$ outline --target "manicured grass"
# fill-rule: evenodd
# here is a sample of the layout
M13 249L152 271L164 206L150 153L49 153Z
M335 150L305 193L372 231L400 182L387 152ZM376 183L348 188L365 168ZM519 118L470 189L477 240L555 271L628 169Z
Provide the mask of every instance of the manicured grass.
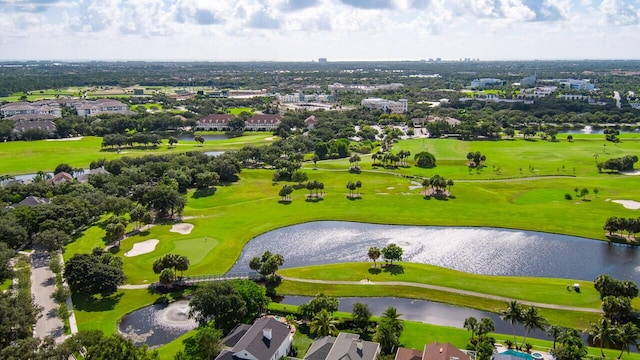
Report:
M372 263L346 263L287 269L283 269L279 271L283 276L306 279L314 279L336 281L359 281L363 279L369 279L372 283L395 281L435 285L476 292L501 296L526 301L577 307L599 309L601 305L599 294L594 288L592 282L565 279L549 278L517 277L480 275L467 273L431 265L401 262L391 267L382 267L381 263L374 269ZM565 286L578 282L581 286L581 292L567 291Z
M181 141L174 147L169 147L165 140L163 144L156 148L140 149L132 149L124 148L119 154L113 149L101 147L103 138L88 136L78 140L50 141L46 140L34 141L19 141L0 143L0 175L14 175L32 173L39 171L53 171L58 164L65 163L75 167L88 169L91 162L100 159L115 159L124 156L141 156L151 154L176 153L191 151L221 151L236 150L247 144L261 145L269 143L273 138L272 133L264 132L253 132L237 138L213 141L206 141L201 145L193 141Z
M240 107L236 108L230 108L227 110L229 114L236 115L237 117L240 113L244 112L247 112L253 114L253 109L248 107Z
M0 282L0 292L8 290L10 290L12 285L12 279L10 278L8 279L3 280L5 281Z

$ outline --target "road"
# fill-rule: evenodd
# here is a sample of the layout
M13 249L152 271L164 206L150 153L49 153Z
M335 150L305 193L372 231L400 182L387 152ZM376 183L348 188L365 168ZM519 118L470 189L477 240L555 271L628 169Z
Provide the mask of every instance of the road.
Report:
M506 297L487 294L464 290L453 288L434 285L418 283L392 281L382 282L360 281L332 281L309 279L305 279L286 277L283 276L282 279L292 281L309 283L324 284L349 285L355 285L368 286L372 285L395 286L403 286L416 287L453 293L465 296L471 296L500 301L509 302L515 300L524 305L537 307L570 311L575 311L595 313L601 313L601 309L575 307L552 304L532 302L519 300Z
M48 267L50 257L47 251L42 248L36 248L31 255L31 292L34 297L35 303L43 308L42 315L37 321L34 330L34 336L40 338L47 336L52 336L57 344L65 340L64 326L61 320L57 317L56 312L58 305L52 298L52 295L56 289L55 275Z

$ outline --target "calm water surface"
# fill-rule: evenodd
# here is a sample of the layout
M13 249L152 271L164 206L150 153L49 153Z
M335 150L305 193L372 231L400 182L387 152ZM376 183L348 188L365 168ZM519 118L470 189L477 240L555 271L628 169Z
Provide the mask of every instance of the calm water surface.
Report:
M266 250L282 254L285 259L284 267L290 267L347 262L369 261L367 251L370 246L383 247L393 242L404 249L403 261L432 264L466 272L479 274L548 277L592 280L600 274L606 273L616 278L627 279L640 283L640 256L637 248L583 238L538 232L489 228L413 226L379 225L347 222L321 221L285 227L261 235L248 242L231 272L248 271L248 261Z

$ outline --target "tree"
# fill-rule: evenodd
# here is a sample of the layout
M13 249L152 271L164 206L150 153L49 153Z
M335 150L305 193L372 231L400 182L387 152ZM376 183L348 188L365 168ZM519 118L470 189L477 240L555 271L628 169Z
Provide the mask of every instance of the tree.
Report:
M171 269L167 268L164 269L163 268L159 275L159 283L164 286L166 287L170 287L173 283L175 280L175 275Z
M184 271L187 271L190 263L187 257L182 255L174 254L169 253L155 260L152 266L153 271L157 274L161 274L165 269L170 269L173 273L174 278L177 277L177 271L181 271L181 276Z
M249 268L265 276L275 274L280 266L284 265L284 258L279 254L273 254L267 250L259 257L255 257L250 260L249 264Z
M245 280L236 279L231 282L244 301L244 305L246 308L246 314L243 321L247 323L252 323L266 309L270 302L270 300L266 294L265 288L259 285L255 282L247 279Z
M224 345L222 341L223 337L222 331L214 326L214 322L210 322L205 325L197 328L194 335L184 341L185 346L184 353L190 360L206 360L215 359L222 350Z
M436 160L434 155L428 152L420 152L414 156L414 159L417 167L428 168L432 168L436 166Z
M370 247L368 251L368 256L374 263L374 269L376 266L376 261L381 255L381 251L379 248L375 247Z
M544 330L547 324L546 319L538 314L537 308L533 306L523 309L522 316L522 322L525 328L525 335L522 342L523 346L526 342L526 339L530 331L538 329L540 330Z
M359 180L358 179L355 183L355 184L357 191L358 197L360 194L360 190L362 187L362 182Z
M56 251L61 249L69 238L69 237L65 232L58 229L47 229L38 233L38 234L35 238L35 242L43 245L47 247L48 251Z
M195 141L201 145L199 146L202 146L205 140L203 136L201 135L197 135L194 137L194 141Z
M67 261L65 265L64 276L71 290L76 291L90 295L96 294L109 295L117 291L118 286L124 283L124 273L122 267L122 260L108 253L101 254L103 255L85 254L76 254Z
M198 287L194 292L190 305L189 317L194 318L201 327L213 319L215 322L215 327L226 332L230 331L236 324L242 322L247 313L247 309L244 300L238 291L230 281L219 281L217 282L207 283Z
M312 160L314 164L314 170L318 169L317 168L317 163L320 159L320 157L316 154L314 154L312 158Z
M620 323L628 321L632 311L631 300L629 297L621 296L605 296L602 301L602 308L604 313L604 317L616 323Z
M210 187L218 184L220 179L219 175L217 173L209 171L205 171L200 173L195 174L194 181L196 188L201 189L207 189Z
M618 338L618 343L621 347L621 352L617 359L621 359L624 351L626 348L627 353L630 354L630 347L633 345L637 350L639 345L638 340L640 335L640 331L637 326L632 323L626 323L619 327Z
M69 164L63 163L58 165L57 165L55 169L54 170L54 175L63 172L65 172L69 174L73 174L73 169Z
M587 349L578 331L574 329L565 329L558 338L559 345L553 350L554 355L557 360L575 360L584 358L587 354Z
M397 245L392 243L388 245L381 250L381 252L385 260L385 261L390 262L391 265L393 265L393 261L399 261L402 259L403 249Z
M399 318L401 314L398 314L396 309L392 307L388 307L383 313L381 317L375 333L373 337L373 341L380 343L382 352L386 354L390 354L393 353L399 344L399 339L404 327L403 322Z
M567 329L560 326L554 325L552 325L547 328L546 334L551 337L553 338L553 348L555 351L556 345L556 343L559 337L559 336Z
M465 319L463 326L466 329L471 332L471 338L475 337L475 335L478 329L478 324L479 326L478 320L474 317L469 317Z
M168 145L169 143L170 147L175 147L175 143L176 144L178 143L178 139L176 137L171 136L168 140Z
M524 318L523 313L522 306L515 300L508 303L507 309L501 311L501 315L502 320L508 321L513 329L514 339L514 344L517 344L515 329L515 324L522 323Z
M352 309L352 319L356 327L361 330L362 333L366 332L366 330L369 324L372 314L367 304L362 303L358 302L354 302Z
M605 346L609 346L616 343L617 337L617 330L615 326L606 318L602 318L599 322L591 324L591 329L589 333L592 337L594 344L598 344L600 348L602 358L605 357L603 349Z
M350 181L349 180L346 186L346 187L349 191L349 196L350 198L353 197L353 191L357 190L356 189L356 186L354 182Z
M308 181L308 176L306 172L298 171L294 171L291 177L292 182L297 182L300 186L303 182Z
M293 192L294 190L292 186L288 185L285 185L280 189L279 194L280 198L281 196L281 201L291 201L291 197L290 196Z
M338 310L338 301L335 297L330 297L322 293L319 293L312 299L306 304L303 304L299 306L298 310L301 315L308 319L313 319L314 316L322 310L326 310L327 312L332 313Z
M333 335L338 331L336 326L337 322L327 310L323 309L316 314L315 314L310 324L310 329L311 333L319 337L323 336Z

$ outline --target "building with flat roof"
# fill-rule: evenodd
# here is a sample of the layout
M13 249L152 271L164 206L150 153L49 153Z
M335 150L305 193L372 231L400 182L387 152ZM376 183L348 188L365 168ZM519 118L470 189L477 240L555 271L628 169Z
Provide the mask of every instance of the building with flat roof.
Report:
M394 101L378 98L368 98L362 100L361 103L362 106L369 109L376 109L385 112L398 114L403 113L408 111L408 99L401 99L398 101Z

